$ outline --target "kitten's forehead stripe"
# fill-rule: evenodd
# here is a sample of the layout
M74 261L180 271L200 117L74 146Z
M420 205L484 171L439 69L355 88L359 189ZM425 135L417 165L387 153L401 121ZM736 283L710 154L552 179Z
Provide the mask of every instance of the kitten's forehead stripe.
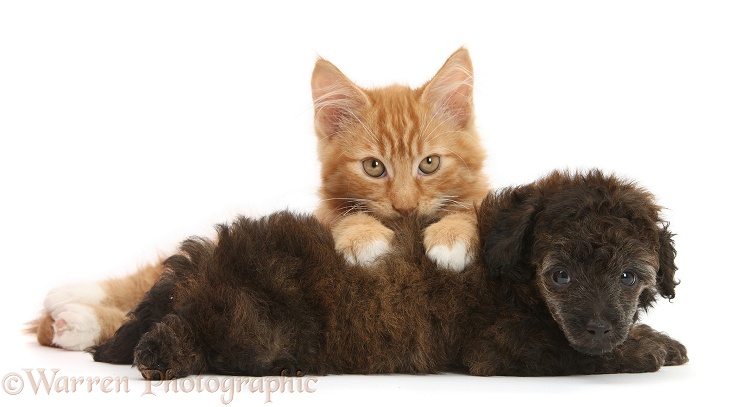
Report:
M384 137L383 142L378 147L384 156L417 156L420 152L420 126L418 126L420 115L415 106L416 101L412 100L413 95L404 91L399 93L389 92L380 92L373 95L377 102L374 106L374 112L376 116L376 132Z

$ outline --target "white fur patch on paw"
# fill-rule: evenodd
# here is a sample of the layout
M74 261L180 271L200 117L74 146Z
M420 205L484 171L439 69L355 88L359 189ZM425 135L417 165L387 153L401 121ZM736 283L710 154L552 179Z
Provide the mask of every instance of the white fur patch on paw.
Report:
M388 252L390 248L389 242L379 239L361 246L360 249L353 249L353 253L344 253L345 259L351 264L365 266L370 266L381 256Z
M66 304L57 309L55 314L51 316L55 319L53 325L54 335L51 343L68 350L83 350L94 345L96 340L100 335L100 325L93 307L83 304Z
M464 242L456 242L450 247L442 245L436 246L432 248L427 252L427 256L439 266L456 272L459 272L465 269L465 267L473 261L473 255L468 252L468 245Z
M46 310L52 314L54 311L67 304L73 303L86 304L98 304L106 297L106 293L102 288L99 283L84 283L82 284L74 284L57 287L49 291L44 301L44 306Z

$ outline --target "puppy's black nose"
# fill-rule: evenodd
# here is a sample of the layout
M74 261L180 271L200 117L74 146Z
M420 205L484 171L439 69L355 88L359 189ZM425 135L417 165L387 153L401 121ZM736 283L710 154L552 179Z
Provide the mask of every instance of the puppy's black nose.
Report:
M588 320L586 325L586 329L589 334L593 335L594 339L599 340L606 336L610 332L612 328L611 324L608 321L598 318Z

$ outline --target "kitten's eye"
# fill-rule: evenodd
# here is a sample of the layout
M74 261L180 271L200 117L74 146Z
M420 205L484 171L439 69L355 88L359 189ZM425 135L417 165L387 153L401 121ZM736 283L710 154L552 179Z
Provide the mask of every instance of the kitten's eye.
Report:
M553 281L558 285L564 285L568 284L571 280L570 276L569 275L566 270L562 269L558 269L553 272L552 277Z
M420 172L427 175L435 172L439 168L440 162L440 156L436 155L425 157L419 165Z
M630 286L634 285L637 280L636 274L632 271L625 271L621 273L620 278L620 282L626 286Z
M363 161L362 163L364 171L370 176L375 178L379 178L385 174L386 170L383 164L378 159L370 158Z

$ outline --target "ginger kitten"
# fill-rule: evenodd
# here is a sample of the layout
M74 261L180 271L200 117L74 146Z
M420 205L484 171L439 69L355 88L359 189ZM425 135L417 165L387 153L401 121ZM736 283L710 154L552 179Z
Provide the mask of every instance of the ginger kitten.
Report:
M474 205L485 197L489 189L488 180L482 172L485 153L474 125L473 90L473 69L468 51L462 47L452 55L432 79L417 89L396 85L373 89L364 89L354 84L331 63L324 60L317 61L312 78L312 90L315 106L315 122L322 179L320 196L324 199L316 212L317 218L331 227L338 249L350 263L370 265L389 249L394 233L379 222L415 212L421 215L444 214L442 219L424 231L424 245L430 258L443 267L460 272L472 259L473 249L477 242Z
M317 62L311 80L322 182L320 190L321 202L315 213L316 217L331 229L339 252L351 263L370 266L390 249L394 233L381 222L415 212L424 215L442 215L442 219L426 229L423 237L428 256L443 268L460 271L473 260L472 256L478 243L474 205L482 200L490 189L482 169L485 153L474 125L472 64L467 49L461 48L452 55L431 80L417 89L396 85L373 89L364 89L354 84L331 63L320 58ZM55 288L45 297L43 316L31 323L28 332L36 333L40 344L81 351L111 337L163 271L161 259L127 276L92 283L69 285Z

